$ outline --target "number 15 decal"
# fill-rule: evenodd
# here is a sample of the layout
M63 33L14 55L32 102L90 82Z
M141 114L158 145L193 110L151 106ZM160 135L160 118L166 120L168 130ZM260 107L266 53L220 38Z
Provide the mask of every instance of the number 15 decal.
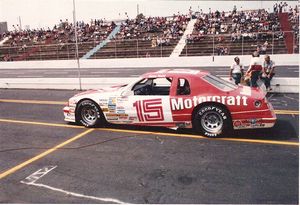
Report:
M136 107L137 114L139 122L140 121L163 121L164 119L163 109L162 104L162 99L151 99L149 100L140 100L133 103L133 106Z

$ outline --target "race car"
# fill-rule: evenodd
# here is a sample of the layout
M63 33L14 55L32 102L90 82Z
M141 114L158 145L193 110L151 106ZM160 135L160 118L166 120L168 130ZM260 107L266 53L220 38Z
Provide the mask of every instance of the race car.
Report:
M247 86L237 85L213 75L208 72L200 70L184 69L166 69L148 73L143 75L134 82L126 85L112 87L108 89L90 90L76 95L70 98L64 110L65 121L77 123L81 124L87 127L92 127L104 125L107 123L118 124L126 124L148 126L160 126L174 129L181 128L192 128L197 132L209 137L216 137L221 136L233 129L245 129L268 128L273 127L276 121L276 116L272 106L267 100L263 91L258 88L252 88Z

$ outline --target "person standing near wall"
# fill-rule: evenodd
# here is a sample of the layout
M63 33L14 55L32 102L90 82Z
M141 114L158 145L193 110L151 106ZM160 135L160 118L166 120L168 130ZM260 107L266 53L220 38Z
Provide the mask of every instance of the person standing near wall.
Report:
M244 74L244 68L242 64L241 65L239 57L235 57L234 59L235 63L230 67L230 74L229 78L231 81L233 77L234 80L236 85L238 85L241 81L241 79Z
M271 60L269 55L266 55L265 58L263 65L262 72L262 80L263 80L266 87L267 91L271 91L272 89L270 85L270 83L272 79L275 74L274 69L275 71L275 62Z
M256 50L255 52L253 52L251 61L248 69L246 73L246 75L250 75L250 86L253 87L258 87L258 86L257 82L262 71L262 63L260 59L259 54Z

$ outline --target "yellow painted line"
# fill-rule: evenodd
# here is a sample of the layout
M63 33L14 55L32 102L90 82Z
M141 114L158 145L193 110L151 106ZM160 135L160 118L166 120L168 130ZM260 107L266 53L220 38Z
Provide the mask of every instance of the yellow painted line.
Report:
M66 103L67 102L57 101L49 101L33 100L23 100L7 99L0 99L0 102L11 103L16 103L31 104L36 104L51 105L65 105Z
M299 111L293 110L274 110L275 114L280 114L285 115L283 114L290 115L299 115Z
M106 131L125 133L129 133L151 135L156 135L174 137L190 138L199 139L218 140L227 141L244 142L251 143L268 144L296 146L299 146L299 142L278 141L274 140L261 140L251 139L231 138L208 138L200 135L184 134L169 133L157 132L144 131L134 130L119 129L109 128L98 128L95 130ZM34 122L30 121L11 120L5 119L0 119L0 122L15 123L23 124L36 125L49 126L56 127L73 128L77 128L81 129L85 128L83 126L69 125L53 123Z
M11 168L4 172L0 174L0 179L2 179L7 176L17 171L34 162L48 155L53 152L78 139L82 137L87 135L88 134L95 130L93 129L89 129L59 144L54 147L49 149L34 157L12 168Z
M82 129L84 128L83 126L69 125L65 124L51 123L40 122L26 121L16 120L4 119L0 119L0 122L11 123L23 124L36 125L48 126L55 127L73 128Z
M251 139L231 138L208 138L200 135L184 134L169 133L153 132L146 131L128 130L121 129L103 128L99 128L95 130L97 130L106 131L127 133L142 134L157 135L171 137L178 137L187 138L202 139L215 140L226 141L243 142L252 143L265 144L282 145L295 146L299 146L299 142L280 141L270 140L261 140Z

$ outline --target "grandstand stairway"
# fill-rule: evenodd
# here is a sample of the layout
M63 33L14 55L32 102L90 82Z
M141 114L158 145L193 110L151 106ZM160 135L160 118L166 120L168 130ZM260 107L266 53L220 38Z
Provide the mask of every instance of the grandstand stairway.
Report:
M85 54L81 59L87 59L91 57L93 55L103 47L109 42L110 42L111 39L114 38L119 31L121 26L119 25L117 25L105 40L101 42L96 46Z
M9 40L8 36L7 38L6 36L4 39L0 41L0 46L4 45L5 42Z
M291 25L289 21L289 17L288 13L279 13L279 17L281 28L282 31L286 33L284 34L285 38L285 42L287 49L288 53L291 54L293 53L294 36L293 34Z
M170 57L179 57L179 56L186 45L186 39L188 35L192 34L194 27L194 26L197 21L197 19L191 19L189 22L185 31L178 43L171 54Z

